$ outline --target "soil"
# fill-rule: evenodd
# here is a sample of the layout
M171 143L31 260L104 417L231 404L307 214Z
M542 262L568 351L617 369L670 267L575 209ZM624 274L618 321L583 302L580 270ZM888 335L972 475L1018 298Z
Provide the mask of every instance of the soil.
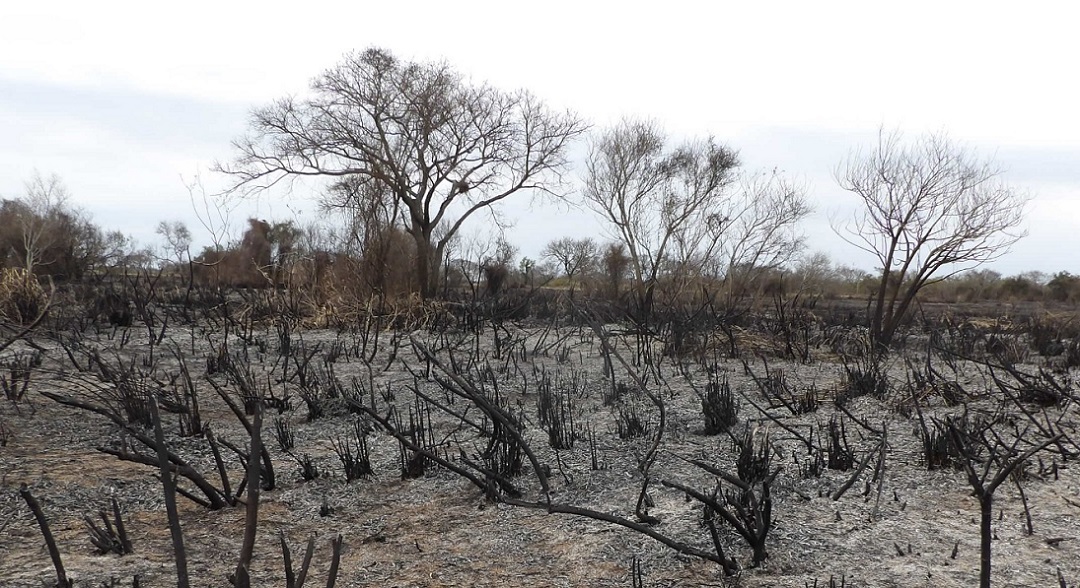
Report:
M634 586L636 561L644 586L973 586L979 575L979 505L963 472L953 468L927 470L917 415L901 407L909 368L903 357L925 362L925 346L914 342L887 361L890 392L851 399L846 415L834 404L845 383L844 366L825 343L812 348L810 364L781 359L747 334L745 360L710 351L708 363L724 374L739 404L739 420L729 434L705 435L701 401L687 380L701 388L708 379L701 363L655 354L660 368L645 381L665 402L667 426L650 476L711 492L718 480L689 462L696 458L733 474L736 470L736 438L772 442L772 465L781 469L772 487L774 525L767 537L768 560L752 568L748 545L728 526L720 526L720 541L743 571L727 578L719 565L682 554L632 530L596 520L495 503L462 477L434 466L417 479L402 479L399 443L379 429L367 436L374 475L347 483L331 442L348 437L360 418L328 400L326 416L309 421L295 369L309 352L313 372L374 394L380 415L393 406L405 423L416 402L411 385L448 402L403 332L383 331L369 371L355 350L363 344L357 333L297 328L289 342L291 359L282 358L278 332L269 325L250 334L248 344L231 337L229 349L246 355L258 381L291 398L292 408L280 415L296 433L294 455L314 461L322 476L302 481L297 460L280 449L274 435L274 412L267 411L262 436L274 459L278 485L261 495L257 541L251 569L252 586L285 586L280 537L286 539L297 562L309 537L315 537L315 553L307 585L325 585L334 536L344 537L337 586ZM0 403L0 421L9 438L0 449L0 587L52 586L56 576L38 524L17 491L25 483L41 504L74 586L131 586L136 575L142 587L176 585L174 558L161 485L154 468L118 459L96 448L119 446L129 435L100 415L64 406L42 395L50 391L99 403L117 388L75 365L57 344L39 339L44 355L23 400ZM632 391L609 406L603 403L611 388L596 335L582 327L513 326L501 331L498 347L489 328L477 337L461 332L456 361L462 377L498 389L505 405L526 419L527 440L549 470L554 500L632 519L643 479L638 463L651 444L659 416L647 397ZM1059 586L1059 572L1069 586L1080 584L1080 468L1060 455L1045 451L1031 460L1019 485L1010 480L996 492L993 521L993 579L996 586ZM217 436L245 447L249 438L207 381L208 358L224 339L218 332L174 328L152 354L143 328L85 333L83 349L99 349L105 361L157 374L168 390L168 376L181 370L175 354L182 354L197 384L203 417ZM240 552L245 521L243 505L211 511L181 497L179 507L192 586L228 586ZM873 463L837 501L831 497L855 472L826 470L816 477L800 474L806 447L788 430L821 435L830 419L842 417L857 462L877 450L886 429L885 460L877 480L872 480ZM696 548L712 550L701 504L655 482L648 489L657 531ZM577 437L572 448L554 451L537 419L538 382L546 375L557 388L570 390ZM135 551L130 555L97 554L83 517L97 517L116 497ZM964 388L970 414L993 414L1003 405L984 367L959 361L954 372L938 365ZM802 416L769 404L748 371L761 378L768 371L782 374L792 391L814 390L820 406ZM177 415L164 416L169 446L217 484L213 458L204 437L180 437ZM432 430L449 457L478 455L486 441L463 433L459 422L432 407ZM1074 440L1080 420L1074 401L1038 410ZM637 410L651 429L645 437L622 439L616 432L620 411ZM921 395L926 420L964 412L938 394ZM515 480L531 501L543 499L529 465ZM634 358L635 337L614 335L619 353ZM228 451L226 456L233 485L243 477L242 464ZM426 346L445 347L446 340L417 332ZM3 360L33 351L21 343L5 352ZM1027 499L1034 533L1028 534L1020 487ZM624 368L616 368L616 381L634 384ZM1025 418L1014 406L1013 421L1023 427ZM470 348L480 360L466 368ZM1037 374L1035 355L1024 369Z

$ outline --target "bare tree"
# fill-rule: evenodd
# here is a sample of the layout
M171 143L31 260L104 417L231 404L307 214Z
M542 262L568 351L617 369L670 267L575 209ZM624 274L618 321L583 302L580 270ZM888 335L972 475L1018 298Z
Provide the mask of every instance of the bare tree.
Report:
M192 236L186 224L181 221L166 221L162 220L154 231L164 239L163 250L166 259L181 266L186 265L190 258L190 248L192 241Z
M739 189L721 204L719 213L725 221L713 227L714 234L709 235L714 260L724 265L713 270L715 274L724 276L730 294L739 295L746 293L765 275L792 261L805 245L798 224L813 210L806 198L805 186L784 177L775 171L740 177Z
M825 292L828 283L835 280L836 273L832 261L826 252L818 251L800 258L794 265L792 273L798 290L813 295L819 295Z
M81 279L89 273L95 275L126 259L130 260L133 248L129 239L118 231L105 232L96 225L85 211L69 205L69 193L58 175L43 176L36 173L26 184L25 193L19 199L0 201L0 264L21 266L28 273L48 274L57 279Z
M573 296L575 283L574 278L581 273L588 270L597 260L599 253L599 245L591 238L583 238L577 239L570 237L566 237L550 241L541 254L557 263L569 282L570 295Z
M527 91L508 92L470 82L446 64L402 61L383 49L372 48L352 55L312 81L312 95L304 100L288 97L253 112L250 135L234 143L239 154L233 163L217 167L235 178L234 192L260 191L285 179L307 176L349 179L369 187L367 195L400 204L397 218L416 242L416 271L421 295L429 297L436 293L444 249L467 219L510 196L527 191L556 194L570 141L583 132L587 126L571 112L553 112Z
M415 251L414 240L406 231L402 222L401 203L393 198L386 198L380 187L353 175L331 184L321 203L324 210L338 214L343 224L338 249L359 261L355 273L357 284L362 284L367 293L376 294L380 299L417 290L415 272L408 269L415 266ZM450 252L444 248L444 256Z
M666 135L653 123L627 120L601 134L592 142L584 179L584 201L609 223L615 238L625 245L636 284L646 293L662 277L693 277L710 267L720 276L743 279L755 271L769 269L790 260L802 244L795 225L810 211L803 189L774 173L737 177L738 156L734 150L718 144L713 138L688 142L668 149Z
M268 235L271 248L271 264L276 278L280 278L282 273L286 271L296 260L299 255L298 247L302 236L302 229L291 220L272 222Z
M59 176L55 174L45 177L36 172L26 184L26 192L22 201L25 208L24 214L20 215L23 261L27 273L31 273L36 266L50 263L45 253L56 240L63 236L57 229L63 220L59 217L63 212L69 198L68 192Z
M876 147L867 153L855 152L835 172L840 186L858 196L863 208L850 220L832 222L834 230L848 242L876 257L881 272L870 308L869 324L871 337L878 346L889 346L921 288L1000 257L1025 233L1019 230L1028 196L1008 187L1000 178L1001 170L990 161L980 159L974 151L958 145L941 135L931 135L906 144L899 132L881 132Z
M1001 484L1009 480L1013 473L1032 457L1060 441L1064 435L1059 433L1047 439L1025 439L1029 430L1017 427L1015 438L1009 441L993 430L994 421L970 424L962 420L950 418L945 421L945 428L951 447L958 455L959 464L966 474L975 496L980 504L980 588L991 588L992 547L992 515L995 493ZM1030 446L1025 451L1020 449L1026 445Z
M690 254L699 250L701 238L724 219L714 213L733 179L733 171L739 164L736 152L718 144L711 138L704 141L689 142L673 150L667 150L667 137L655 123L635 120L624 120L616 126L601 133L591 142L584 179L585 203L609 223L617 240L626 246L635 283L646 288L652 286L678 251L681 263L690 261Z

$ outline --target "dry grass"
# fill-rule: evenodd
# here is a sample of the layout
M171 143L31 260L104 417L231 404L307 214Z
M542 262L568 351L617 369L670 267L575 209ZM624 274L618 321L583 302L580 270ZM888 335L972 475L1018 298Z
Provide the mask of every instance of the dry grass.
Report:
M45 308L47 301L47 295L45 290L41 285L37 277L21 268L1 268L0 273L0 322L5 322L15 325L25 325L37 318Z

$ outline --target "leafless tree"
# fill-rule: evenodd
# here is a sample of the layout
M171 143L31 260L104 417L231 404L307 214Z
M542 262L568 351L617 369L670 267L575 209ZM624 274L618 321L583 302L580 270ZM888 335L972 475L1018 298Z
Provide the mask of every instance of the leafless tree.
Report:
M233 193L259 191L288 178L308 176L351 180L369 187L365 195L400 204L397 219L416 242L416 271L421 295L428 297L435 295L445 247L468 218L513 195L530 191L557 195L570 141L586 130L586 125L571 112L554 112L526 91L507 92L472 83L445 63L423 63L400 60L384 49L373 48L348 55L342 63L315 78L308 99L288 97L253 112L250 134L234 143L239 153L233 163L217 167L235 178Z
M747 292L764 275L794 260L805 244L798 224L813 210L807 200L804 186L773 171L740 177L739 190L720 204L720 212L726 221L712 228L714 233L709 235L713 259L724 265L715 269L715 274L724 276L730 293L739 294Z
M826 252L818 251L802 257L793 264L791 275L798 290L813 295L819 295L825 291L828 283L835 280L836 274L833 263Z
M100 276L102 272L120 263L134 261L133 243L124 235L116 231L104 232L96 225L85 211L69 205L69 193L58 175L43 176L37 172L25 185L26 189L22 197L0 202L0 264L21 266L28 273L48 274L56 278L81 279L87 275Z
M712 139L687 143L673 150L668 149L666 136L656 123L636 120L624 120L614 127L600 133L591 143L584 178L585 203L609 223L618 241L626 245L634 280L640 285L653 285L678 249L683 261L688 261L688 252L697 252L699 236L722 221L714 212L733 180L733 171L739 164L736 152L718 144Z
M402 203L386 196L382 188L357 176L349 176L331 184L321 202L323 210L335 214L340 220L341 229L337 244L323 248L334 249L356 260L358 265L355 272L356 283L363 286L364 294L375 294L381 298L417 290L415 272L408 269L415 266L414 239L406 233L402 218ZM450 252L444 247L444 256Z
M164 242L162 246L165 257L169 262L174 262L180 266L185 265L191 256L190 251L192 236L186 224L181 221L164 221L160 221L154 232L163 238Z
M1000 257L1025 233L1019 230L1028 196L1006 185L1000 178L1001 171L992 161L982 159L972 150L956 144L943 135L931 135L906 143L899 132L881 132L876 146L868 152L854 152L835 172L840 186L858 197L863 208L851 219L833 220L833 229L850 243L876 257L881 270L870 308L869 325L872 339L880 346L889 346L921 288Z
M581 273L588 270L596 261L599 254L599 245L591 238L583 238L577 239L570 237L565 237L549 242L542 253L543 257L553 260L563 272L569 282L571 296L573 295L575 283L574 278Z
M950 444L958 455L959 464L966 474L975 496L980 504L980 588L991 588L992 542L993 537L992 516L995 492L1002 484L1010 479L1013 473L1037 453L1047 449L1062 439L1064 435L1060 433L1046 439L1027 439L1030 429L1016 429L1016 437L1010 441L995 431L993 422L986 422L969 425L956 419L947 419L945 425ZM1021 449L1027 444L1026 450Z
M801 187L774 173L738 177L735 171L739 164L737 153L711 138L686 142L670 149L666 135L652 122L626 120L594 138L586 164L584 195L586 203L609 224L616 239L625 245L636 285L647 290L663 276L695 276L711 265L719 275L734 278L750 268L768 269L789 260L802 244L795 226L810 210Z
M69 198L67 189L58 175L54 174L46 177L36 172L26 184L26 193L21 201L26 211L20 217L23 259L26 272L31 274L36 266L49 263L45 253L55 241L63 236L57 229L63 220L59 217L63 212Z

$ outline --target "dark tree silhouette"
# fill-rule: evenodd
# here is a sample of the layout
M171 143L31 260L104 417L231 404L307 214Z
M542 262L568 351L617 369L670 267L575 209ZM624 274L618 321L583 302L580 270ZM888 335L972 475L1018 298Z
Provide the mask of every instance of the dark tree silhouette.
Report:
M1001 182L999 168L943 136L931 135L905 145L899 133L882 133L875 148L868 153L854 153L835 173L841 188L856 194L863 208L854 218L832 223L835 232L850 243L875 256L881 269L869 316L870 335L878 346L889 346L921 288L1000 257L1025 233L1018 231L1028 197Z
M385 50L373 48L351 55L313 81L308 99L284 98L252 113L250 134L234 143L238 153L235 161L217 167L235 179L233 194L260 191L285 179L308 176L351 181L366 186L367 190L331 191L331 197L347 196L328 204L346 207L365 207L369 203L350 199L350 194L395 203L396 222L405 228L416 243L415 266L420 293L427 298L436 294L442 259L448 244L469 217L513 195L531 191L557 195L569 143L587 127L574 113L552 111L527 91L506 92L486 85L474 84L446 64L403 61Z

